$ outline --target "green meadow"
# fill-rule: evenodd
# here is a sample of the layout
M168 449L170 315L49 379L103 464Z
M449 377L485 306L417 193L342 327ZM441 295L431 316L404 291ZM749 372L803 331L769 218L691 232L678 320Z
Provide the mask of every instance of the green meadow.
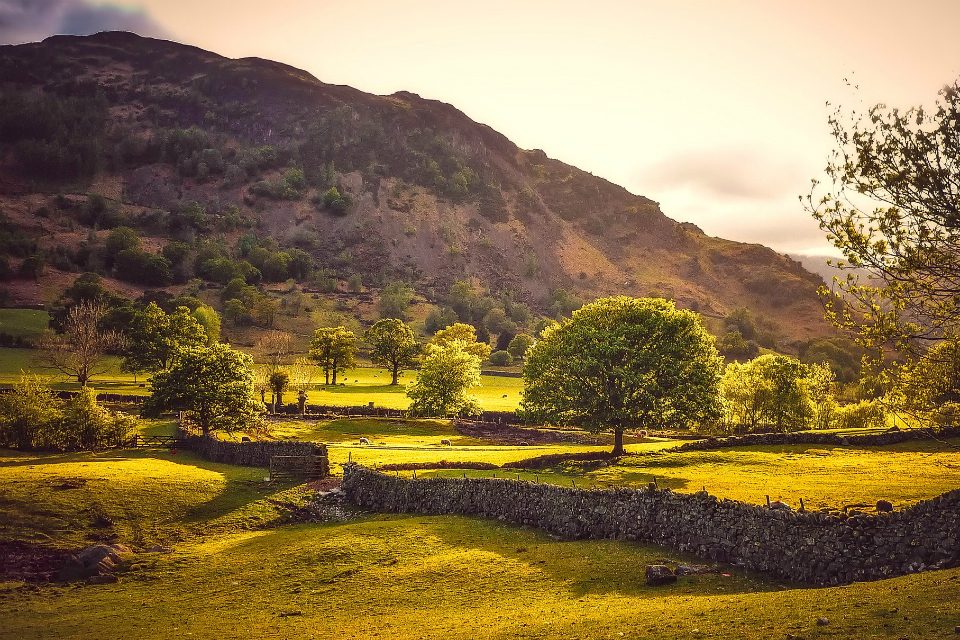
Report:
M185 451L156 450L62 453L0 451L0 546L22 543L48 549L75 550L100 541L125 543L138 552L119 567L117 584L0 582L0 638L31 640L42 638L112 639L332 637L406 639L544 638L771 639L863 638L920 639L955 637L960 568L835 588L812 588L721 565L715 573L680 578L676 584L653 588L644 583L646 564L701 561L669 549L624 541L567 541L530 529L483 518L366 513L345 505L325 513L327 521L305 522L302 514L317 494L306 485L266 483L267 470L211 463ZM628 454L611 466L566 461L538 471L437 469L416 471L417 476L501 477L585 488L657 484L683 493L705 490L720 497L760 504L768 497L813 509L869 505L882 498L902 508L960 486L960 442L917 441L889 447L759 446L686 453L669 452L676 440L626 438ZM273 421L268 438L326 442L335 477L348 461L373 466L408 463L475 462L502 465L541 455L609 451L613 440L601 434L601 444L508 445L461 436L448 420L345 418ZM343 375L344 386L319 386L309 394L310 403L406 408L403 384L391 388L385 370L362 366ZM478 394L485 409L511 411L519 405L522 380L484 375ZM0 349L0 385L15 381L21 370L36 370L28 350ZM120 373L113 359L110 371L93 381L97 390L146 394L143 381ZM0 331L34 331L40 322L21 313L0 317ZM143 422L143 434L170 434L175 426L170 420ZM173 549L172 553L143 553L157 543Z
M718 573L686 577L667 587L647 587L642 576L647 563L698 561L668 549L622 541L564 541L531 529L470 517L355 513L345 521L289 525L293 511L312 495L307 489L266 485L262 470L213 464L187 454L160 451L63 454L0 453L0 541L27 541L71 549L102 539L116 539L139 548L160 542L175 549L171 554L137 554L121 566L117 585L0 583L0 638L248 638L252 637L445 638L788 638L950 638L959 621L955 606L960 568L838 588L810 588L723 566ZM861 454L879 458L892 452L874 451ZM744 466L758 463L747 451ZM415 432L396 437L422 437Z

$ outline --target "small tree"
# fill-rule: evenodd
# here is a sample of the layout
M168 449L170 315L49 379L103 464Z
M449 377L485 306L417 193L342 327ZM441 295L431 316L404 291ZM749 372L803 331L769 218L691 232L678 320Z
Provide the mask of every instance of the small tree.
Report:
M289 374L282 369L277 369L271 373L269 381L271 390L274 398L273 405L273 411L275 414L278 405L282 406L282 395L289 383Z
M480 385L480 358L467 350L471 345L461 340L454 339L441 345L430 344L426 346L421 368L416 380L408 387L407 394L411 399L410 411L412 415L433 416L470 415L479 413L480 407L477 397L468 393L469 390Z
M178 352L170 368L157 374L152 381L151 394L143 406L144 415L159 415L162 411L179 410L187 412L187 418L205 435L217 430L233 431L251 426L265 408L255 395L253 385L252 358L223 344L215 344L209 347L193 347Z
M520 333L514 337L509 344L507 351L515 358L523 358L528 350L534 343L534 339L527 334Z
M325 376L325 384L332 384L336 384L338 374L355 365L356 343L356 335L342 326L334 328L318 328L315 333L310 346L309 357L315 361L319 367L323 369Z
M51 368L76 379L81 387L85 387L93 376L104 373L110 368L105 359L108 351L119 348L123 342L122 337L114 332L103 330L99 325L106 312L106 308L101 302L85 301L72 306L67 312L62 324L63 334L46 333L38 341L36 358L41 365Z
M721 361L710 337L695 312L676 309L673 303L665 300L617 297L601 299L574 312L572 318L544 330L540 342L530 349L524 371L524 390L523 409L535 419L556 424L575 424L592 431L613 430L615 435L614 455L623 454L623 431L629 426L642 426L650 428L682 428L714 420L720 416L719 388Z
M399 319L383 319L374 324L372 328L366 333L365 340L373 346L370 356L372 361L390 369L392 376L391 385L397 385L400 370L413 364L419 351L419 346L411 329Z
M394 282L387 285L382 291L378 303L378 312L381 318L386 319L393 319L404 320L408 309L414 296L414 289L408 284L401 282Z

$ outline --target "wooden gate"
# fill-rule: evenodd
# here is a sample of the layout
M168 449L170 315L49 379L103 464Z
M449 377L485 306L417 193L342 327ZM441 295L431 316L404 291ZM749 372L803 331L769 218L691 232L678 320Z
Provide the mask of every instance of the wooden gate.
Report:
M328 459L324 456L271 456L269 470L270 481L275 481L302 478L310 480L320 479L329 476Z

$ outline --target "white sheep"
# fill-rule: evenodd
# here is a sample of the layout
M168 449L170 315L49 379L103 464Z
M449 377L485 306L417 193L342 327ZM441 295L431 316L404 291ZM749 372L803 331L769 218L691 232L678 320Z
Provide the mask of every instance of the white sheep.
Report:
M451 440L447 439L442 439L439 443L443 446L452 446L452 444Z
M362 445L369 445L371 444L369 439L365 437L361 437L359 440L359 444Z

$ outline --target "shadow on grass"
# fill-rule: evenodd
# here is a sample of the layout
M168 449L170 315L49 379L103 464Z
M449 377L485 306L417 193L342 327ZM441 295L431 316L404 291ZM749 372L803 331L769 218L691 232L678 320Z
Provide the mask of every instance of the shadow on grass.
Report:
M526 565L547 575L551 580L565 584L574 597L612 594L645 598L658 598L695 592L700 595L752 593L798 587L759 573L751 573L726 565L719 565L716 573L682 577L675 584L650 588L645 581L645 569L647 564L664 564L675 566L680 563L713 565L701 559L663 547L623 540L559 540L540 530L503 523L493 519L474 516L432 516L412 514L388 514L379 518L408 522L417 527L423 536L434 536L450 546L477 549Z

